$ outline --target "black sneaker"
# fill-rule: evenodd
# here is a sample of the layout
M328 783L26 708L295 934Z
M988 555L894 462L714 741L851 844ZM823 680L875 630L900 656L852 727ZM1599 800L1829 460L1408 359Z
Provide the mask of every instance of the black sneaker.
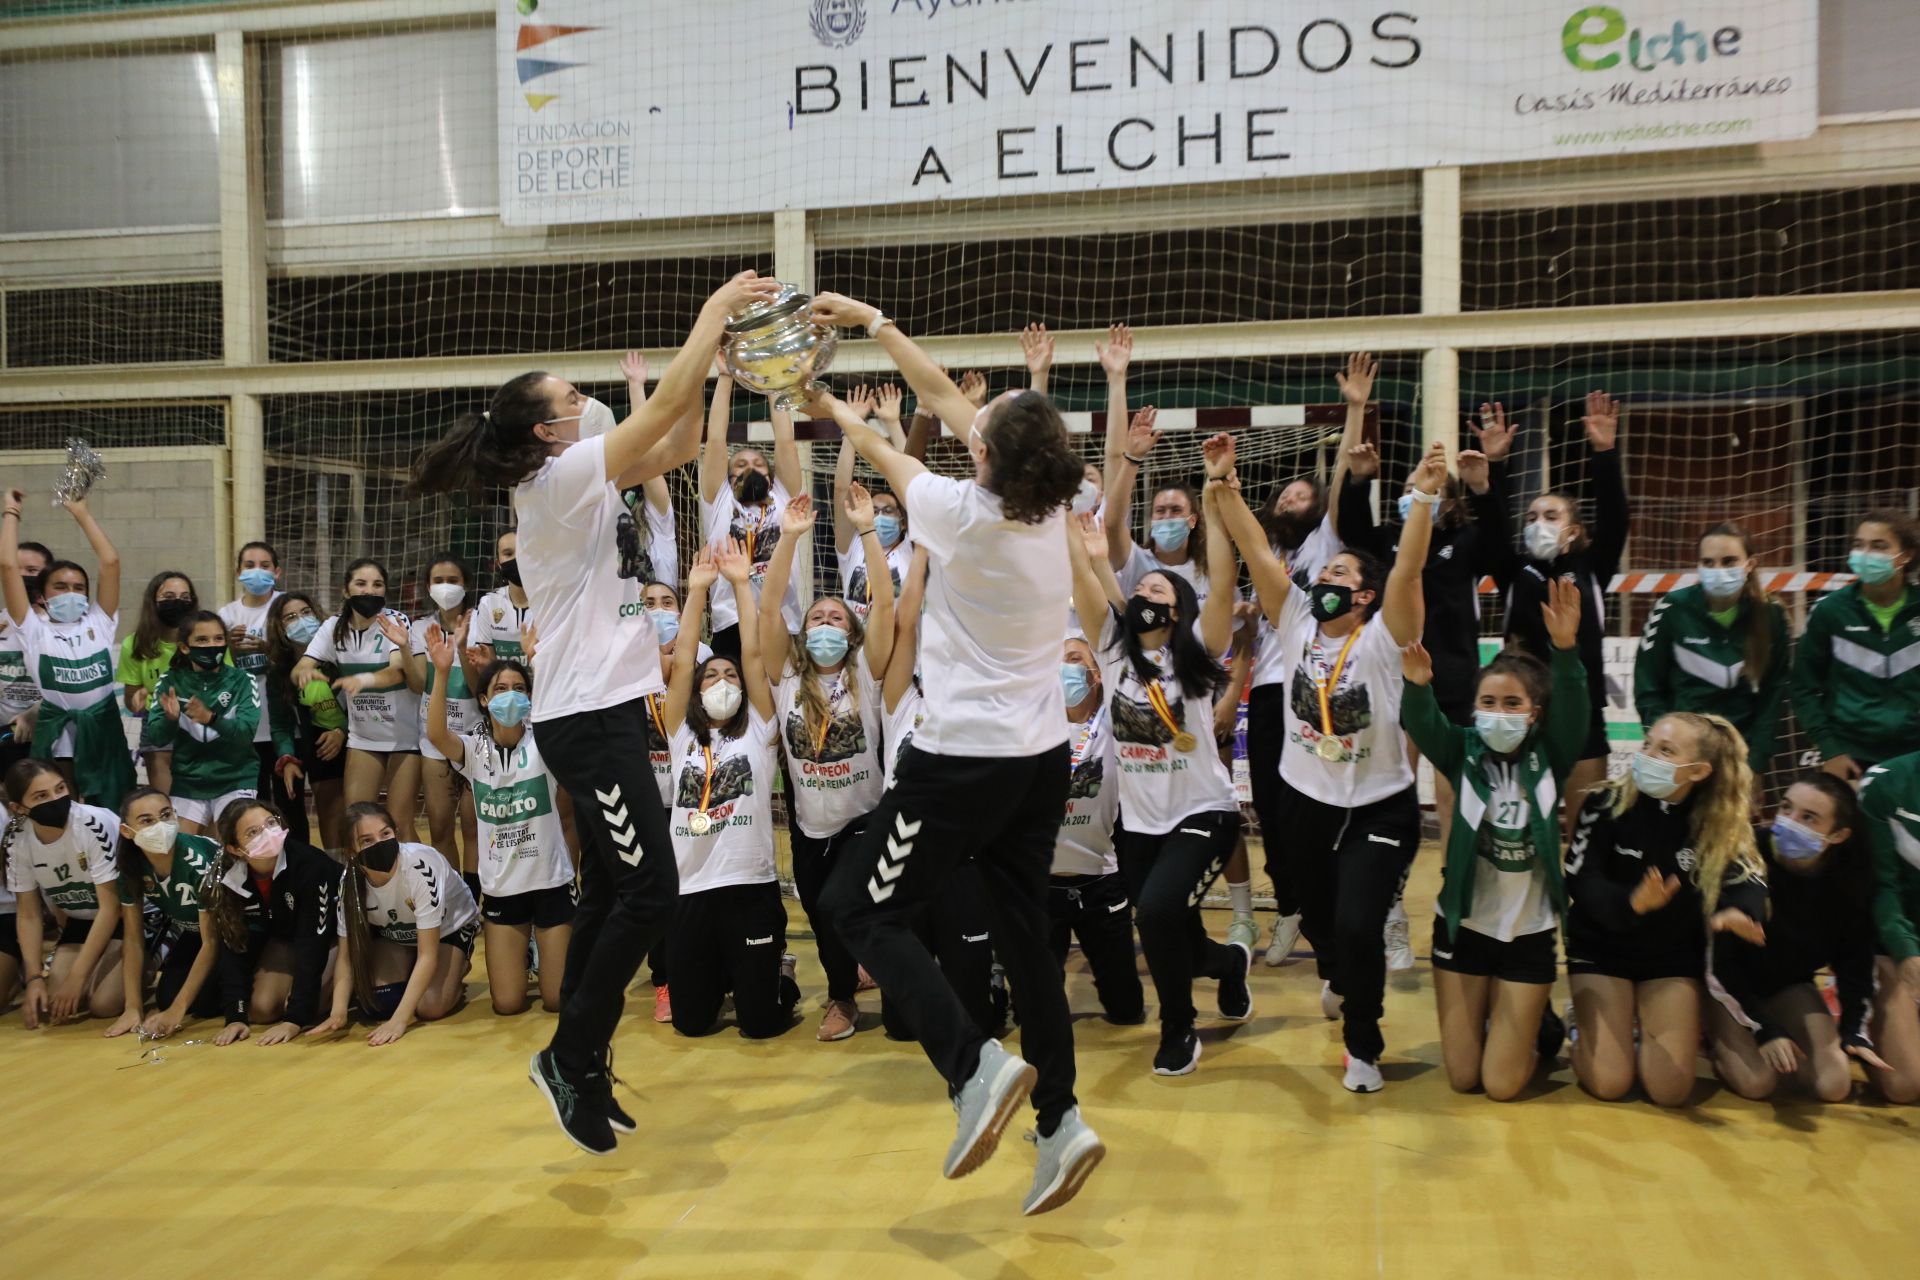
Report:
M1252 961L1251 949L1243 943L1236 941L1227 945L1233 957L1233 970L1218 980L1217 1005L1220 1016L1228 1020L1244 1022L1253 1015L1253 1002L1248 983L1248 975Z
M570 1070L560 1063L552 1048L535 1053L529 1063L529 1076L550 1103L557 1121L569 1138L584 1151L593 1155L608 1155L615 1149L616 1140L607 1116L601 1108L599 1095L608 1091L605 1073L601 1071L581 1073Z
M1201 1053L1200 1041L1191 1026L1181 1031L1171 1031L1163 1028L1159 1048L1154 1058L1153 1073L1165 1076L1179 1076L1191 1073L1196 1069Z
M614 1087L623 1083L614 1071L612 1051L608 1048L606 1069L607 1091L600 1100L609 1124L617 1133L631 1134L637 1131L637 1124L615 1100Z
M1536 1047L1539 1058L1537 1068L1552 1069L1556 1063L1560 1051L1566 1040L1566 1023L1549 1008L1544 1010L1537 1036Z

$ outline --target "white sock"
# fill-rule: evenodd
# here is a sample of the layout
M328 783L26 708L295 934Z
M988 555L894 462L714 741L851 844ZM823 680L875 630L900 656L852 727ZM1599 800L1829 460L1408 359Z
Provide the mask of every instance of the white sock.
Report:
M1230 882L1227 884L1233 914L1237 916L1250 916L1253 911L1251 881L1237 883Z

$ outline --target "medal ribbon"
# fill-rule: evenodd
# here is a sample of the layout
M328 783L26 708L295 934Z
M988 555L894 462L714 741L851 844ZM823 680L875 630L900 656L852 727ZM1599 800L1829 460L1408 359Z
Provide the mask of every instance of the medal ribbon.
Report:
M662 706L663 694L655 694L647 696L646 700L651 718L663 742L669 736L665 733Z
M1364 628L1364 622L1355 628L1341 649L1329 675L1325 680L1315 679L1321 714L1321 726L1323 738L1335 738L1331 722L1329 692L1337 686L1351 651Z
M1093 734L1105 709L1099 707L1081 726L1072 750L1070 767L1075 770L1083 763Z
M1155 679L1145 687L1148 699L1159 718L1169 731L1177 737L1183 732L1176 724L1171 714L1170 705L1159 680Z
M704 815L709 807L714 771L712 748L704 745L701 749L705 760L705 778L701 800L697 811Z

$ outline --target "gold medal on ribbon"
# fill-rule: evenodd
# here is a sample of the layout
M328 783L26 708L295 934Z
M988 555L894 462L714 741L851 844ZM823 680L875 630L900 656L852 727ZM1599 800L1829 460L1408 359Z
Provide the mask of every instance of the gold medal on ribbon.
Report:
M1351 759L1352 754L1341 742L1334 732L1330 708L1330 693L1337 687L1351 652L1365 626L1364 622L1355 628L1343 645L1329 674L1325 679L1315 679L1321 715L1321 737L1315 748L1316 756L1330 763L1337 763Z
M688 822L689 829L694 836L704 836L712 829L713 821L706 811L710 802L714 770L713 755L711 747L702 747L705 764L705 777L702 796L698 809L690 814Z
M1197 738L1192 734L1183 730L1174 735L1173 744L1176 750L1183 753L1188 753L1194 751L1198 744Z

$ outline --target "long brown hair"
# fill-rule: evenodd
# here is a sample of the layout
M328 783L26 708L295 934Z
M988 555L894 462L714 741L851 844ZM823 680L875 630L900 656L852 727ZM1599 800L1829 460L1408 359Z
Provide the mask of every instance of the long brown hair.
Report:
M1750 565L1740 594L1749 606L1745 622L1743 674L1750 688L1757 691L1763 682L1772 657L1771 612L1773 597L1766 589L1756 565ZM1744 555L1753 559L1752 540L1741 526L1732 522L1721 522L1702 534L1701 542L1716 536L1734 539L1740 543Z
M38 778L46 774L59 774L58 770L47 761L29 757L18 761L8 769L2 782L7 800L16 805L22 804ZM20 832L30 819L23 815L14 815L9 811L4 833L0 833L0 883L4 883L13 846Z
M186 583L189 601L197 605L198 595L191 578L183 572L168 570L157 573L150 579L142 596L139 617L130 647L131 657L144 662L159 657L159 646L164 642L177 642L179 627L168 627L159 617L156 605L156 594L163 584L175 578Z
M386 805L371 801L361 801L348 806L344 814L345 830L347 834L346 871L342 884L342 908L346 931L346 955L357 999L364 1009L372 1009L375 1004L375 989L371 979L371 952L372 930L367 920L364 896L367 874L354 847L353 832L361 820L371 817L381 818L400 835L399 829Z
M822 669L804 645L804 633L799 642L788 646L788 673L801 679L798 703L802 710L806 739L809 744L822 741L822 728L831 719L830 702L822 678ZM864 624L844 600L837 597L820 597L808 609L830 601L840 604L848 619L848 640L843 669L842 684L854 714L858 714L858 681L851 670L857 662L864 640Z
M211 918L220 942L236 954L248 951L248 934L243 907L237 895L225 882L224 877L234 862L243 862L237 835L240 822L254 809L264 809L277 818L279 814L272 806L256 798L244 798L228 804L216 818L216 831L221 848L208 873L208 881L202 886L201 901Z
M484 412L470 412L457 419L448 435L422 452L414 464L408 490L415 495L468 491L478 492L516 485L538 471L551 451L549 443L536 436L535 429L551 415L551 390L544 385L550 375L540 370L515 376L496 391Z

